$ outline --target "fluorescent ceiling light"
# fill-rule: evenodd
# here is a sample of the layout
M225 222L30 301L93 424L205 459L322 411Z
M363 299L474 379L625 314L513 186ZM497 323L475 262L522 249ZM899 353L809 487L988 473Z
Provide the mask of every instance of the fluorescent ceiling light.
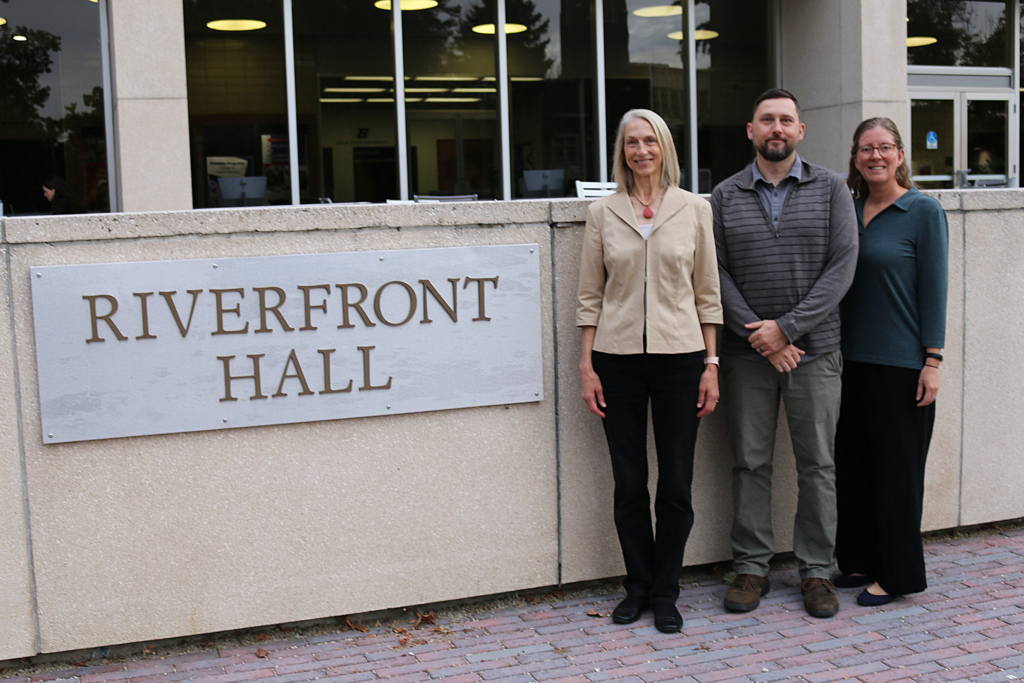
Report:
M446 75L444 76L419 76L415 77L415 80L420 81L474 81L478 78L470 76L462 76Z
M394 78L389 76L346 76L344 80L353 81L375 81L390 82L394 80Z
M440 93L447 92L449 88L440 88L418 87L407 87L404 91L411 93Z
M907 37L907 47L915 47L924 46L936 43L937 39L933 37L917 37Z
M633 14L642 17L661 17L678 16L682 14L682 5L655 5L634 10Z
M400 0L400 9L403 11L412 11L429 9L438 6L437 0ZM378 0L373 5L377 8L391 12L392 6L391 0Z
M23 35L15 35L11 38L15 41L22 42L27 41L27 37Z
M386 92L387 88L359 87L329 87L323 89L324 92L339 93L377 93Z
M395 99L391 98L368 98L366 101L369 103L393 103Z
M546 80L542 77L528 76L514 76L509 79L514 82L537 82Z
M243 19L226 19L207 22L206 26L211 29L221 31L248 31L261 29L266 27L267 23L259 20Z
M358 103L363 101L362 98L320 98L320 103Z
M0 25L3 25L7 23L7 21L5 18L1 17L0 18Z
M479 102L481 98L470 98L448 97L430 97L425 99L426 102L431 103L462 103Z
M472 27L472 31L479 34L492 35L496 33L496 26L492 23L487 24L483 24ZM505 30L506 34L512 34L524 32L527 30L527 26L521 24L511 23L505 23Z
M698 30L694 32L694 39L698 41L703 40L707 40L719 37L718 32L706 30ZM667 37L673 40L684 40L684 35L682 31L677 31L667 34Z
M497 92L496 88L488 87L457 87L452 89L452 93L493 93Z

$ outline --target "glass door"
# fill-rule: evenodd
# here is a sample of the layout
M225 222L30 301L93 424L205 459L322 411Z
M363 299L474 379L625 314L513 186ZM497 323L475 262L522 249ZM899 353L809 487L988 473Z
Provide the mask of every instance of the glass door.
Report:
M915 93L911 102L909 148L910 163L915 183L923 189L948 189L954 187L956 164L960 151L959 139L955 132L961 127L956 93Z
M1018 185L1015 132L1011 125L1012 96L1004 93L958 92L912 92L910 117L911 125L909 149L911 166L915 181L920 187L928 189L957 188L1010 187Z

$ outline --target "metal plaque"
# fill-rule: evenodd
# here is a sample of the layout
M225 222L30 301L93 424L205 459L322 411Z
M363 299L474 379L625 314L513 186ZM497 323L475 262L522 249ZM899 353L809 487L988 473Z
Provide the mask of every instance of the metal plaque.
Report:
M519 245L39 267L31 268L32 290L43 441L48 443L313 421L536 401L543 400L538 245Z

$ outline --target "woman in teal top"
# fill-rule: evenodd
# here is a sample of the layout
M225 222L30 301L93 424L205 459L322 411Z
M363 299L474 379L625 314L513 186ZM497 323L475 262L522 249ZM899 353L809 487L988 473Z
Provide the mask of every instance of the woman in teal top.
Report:
M890 118L872 118L861 123L854 135L848 182L854 193L859 226L860 246L855 280L842 304L842 348L844 360L842 402L836 438L836 471L838 510L837 555L840 572L834 583L841 587L866 587L857 598L862 605L884 605L897 596L923 591L927 586L920 528L924 487L925 462L932 432L944 340L948 275L948 227L945 213L938 202L914 189L899 132Z

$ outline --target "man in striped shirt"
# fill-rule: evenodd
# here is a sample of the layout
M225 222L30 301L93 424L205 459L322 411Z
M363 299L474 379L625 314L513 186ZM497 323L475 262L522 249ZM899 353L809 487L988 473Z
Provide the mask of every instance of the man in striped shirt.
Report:
M758 97L747 132L757 153L754 162L714 188L712 203L725 323L721 342L722 404L726 412L733 455L734 522L731 536L736 577L723 602L728 611L746 612L755 609L769 589L768 568L775 551L771 507L772 467L780 398L784 400L797 468L799 493L793 539L806 611L814 617L832 617L838 610L839 602L831 580L836 527L834 437L840 402L841 372L839 303L852 282L857 258L857 222L850 193L840 175L801 159L794 149L805 134L796 97L783 89L772 89Z

